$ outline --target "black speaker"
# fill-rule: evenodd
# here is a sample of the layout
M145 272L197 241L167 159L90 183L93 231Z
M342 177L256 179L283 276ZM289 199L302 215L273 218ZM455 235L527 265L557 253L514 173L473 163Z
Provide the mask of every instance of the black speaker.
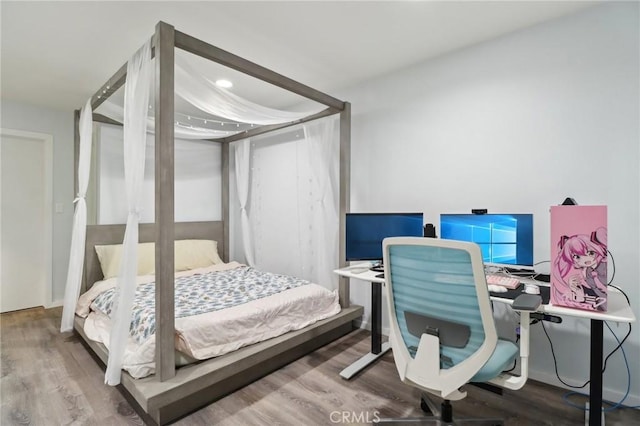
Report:
M424 237L437 238L436 231L434 225L430 223L426 223L424 227Z

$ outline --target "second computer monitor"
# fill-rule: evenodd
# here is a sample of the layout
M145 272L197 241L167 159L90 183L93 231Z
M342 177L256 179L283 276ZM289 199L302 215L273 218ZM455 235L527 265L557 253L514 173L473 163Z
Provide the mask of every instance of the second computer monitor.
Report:
M346 261L371 260L382 261L382 242L386 237L405 236L412 236L421 237L423 233L423 213L347 213L346 218Z
M441 214L440 219L441 238L475 242L480 246L484 263L490 263L529 266L533 266L533 214Z

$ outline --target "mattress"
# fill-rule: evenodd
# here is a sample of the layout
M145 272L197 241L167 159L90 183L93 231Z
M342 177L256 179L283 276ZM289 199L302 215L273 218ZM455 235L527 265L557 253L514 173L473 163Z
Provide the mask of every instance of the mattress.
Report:
M245 346L279 336L290 331L300 329L339 313L338 294L314 283L284 275L268 273L234 262L176 273L175 295L176 299L175 340L178 365L225 354ZM154 276L142 276L137 278L136 296L128 341L123 360L123 367L136 379L155 373L155 317ZM88 337L109 347L111 304L117 282L117 278L96 282L78 301L76 314L85 318L84 330Z

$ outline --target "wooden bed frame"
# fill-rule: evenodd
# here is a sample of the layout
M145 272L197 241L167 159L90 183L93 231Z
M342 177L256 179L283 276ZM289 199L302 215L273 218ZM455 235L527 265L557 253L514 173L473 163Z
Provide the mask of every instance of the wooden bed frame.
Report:
M154 376L136 380L123 370L121 388L126 397L147 423L164 424L173 421L257 379L353 330L353 321L362 316L363 308L359 306L352 306L344 309L337 315L302 329L240 349L231 353L177 369L175 377L161 382ZM120 244L124 236L125 225L93 225L87 227L87 242L85 250L85 274L82 292L86 291L95 282L104 278L93 246L104 244ZM222 242L223 224L219 221L175 223L175 239L211 239ZM102 363L106 365L109 353L102 344L88 339L83 329L84 319L75 316L75 330ZM139 242L153 242L154 224L140 224Z
M341 277L338 288L341 313L297 331L246 347L225 355L176 369L174 349L174 240L179 239L213 239L217 241L219 253L224 261L229 261L229 143L335 114L340 114L339 246L336 252L340 267L345 266L345 213L349 211L350 157L350 104L339 100L223 50L175 30L171 25L159 21L152 42L156 74L155 101L155 223L139 225L139 242L156 242L156 375L136 380L123 370L120 389L146 422L162 424L175 420L257 379L353 330L355 320L361 317L364 311L362 306L350 306L348 281ZM234 69L327 106L325 110L294 122L257 127L243 133L212 141L222 144L222 221L182 223L174 223L174 56L176 47ZM94 245L123 243L125 225L93 225L87 227L82 292L102 277ZM124 84L128 65L124 64L90 99L93 110ZM83 330L84 320L76 316L74 328L85 344L102 363L107 363L108 353L104 346L87 338ZM79 145L79 109L75 114L75 171L76 193ZM95 113L93 121L115 123Z

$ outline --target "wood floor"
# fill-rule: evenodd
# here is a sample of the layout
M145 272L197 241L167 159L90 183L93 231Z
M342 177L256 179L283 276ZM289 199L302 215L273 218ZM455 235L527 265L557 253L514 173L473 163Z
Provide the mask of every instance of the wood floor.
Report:
M222 425L226 426L368 424L377 417L408 417L421 415L418 391L400 382L390 353L349 382L339 377L340 370L368 351L369 343L368 331L358 330L320 349L228 396L174 423L178 425ZM0 315L1 333L0 425L142 425L142 421L117 389L104 385L104 373L77 338L70 334L59 334L61 309L34 309ZM473 387L468 387L469 395L465 400L454 403L454 416L503 417L506 425L584 425L583 412L565 404L562 398L564 390L530 380L521 391L507 391L501 396ZM606 414L606 426L640 425L640 410L619 409Z

